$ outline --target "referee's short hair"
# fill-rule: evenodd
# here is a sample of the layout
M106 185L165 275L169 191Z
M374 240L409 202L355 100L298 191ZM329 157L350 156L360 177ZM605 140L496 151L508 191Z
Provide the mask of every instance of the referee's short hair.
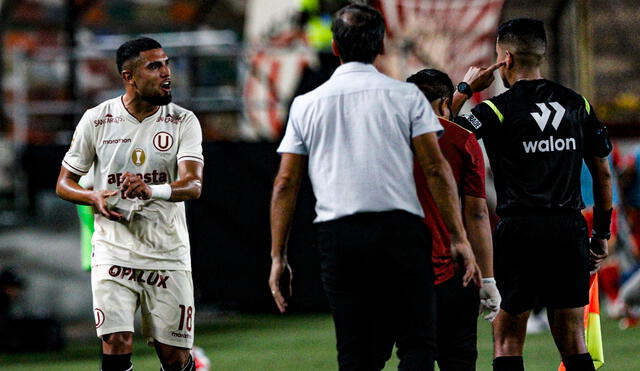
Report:
M117 49L116 56L116 63L119 73L122 72L124 64L129 60L137 58L141 52L154 49L158 49L162 48L161 44L155 40L147 37L143 37L125 42Z
M341 58L343 62L353 62L372 63L380 52L382 48L385 30L385 25L384 20L380 12L369 6L361 4L351 4L344 7L337 12L332 25L333 38L336 43Z
M497 40L498 44L510 48L511 53L514 54L516 61L526 67L532 67L539 66L545 54L547 41L544 25L543 21L527 18L517 18L505 22L500 25L498 29L498 36Z
M405 79L407 82L415 84L423 93L429 102L432 102L440 98L449 98L451 101L454 91L453 84L449 76L445 73L436 69L423 69Z

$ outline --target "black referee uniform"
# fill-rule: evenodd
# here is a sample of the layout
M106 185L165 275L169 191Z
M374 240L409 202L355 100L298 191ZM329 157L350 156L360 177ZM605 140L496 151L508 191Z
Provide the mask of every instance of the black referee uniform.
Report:
M587 304L589 276L588 259L589 243L586 223L580 211L584 207L580 189L580 175L584 156L606 157L611 148L604 125L599 122L591 106L585 98L562 85L543 79L518 81L506 92L481 103L468 114L455 118L456 122L474 132L479 139L483 139L494 177L498 201L497 213L501 218L494 234L495 277L502 297L501 308L510 314L515 315L531 309L537 296L548 308L576 308Z

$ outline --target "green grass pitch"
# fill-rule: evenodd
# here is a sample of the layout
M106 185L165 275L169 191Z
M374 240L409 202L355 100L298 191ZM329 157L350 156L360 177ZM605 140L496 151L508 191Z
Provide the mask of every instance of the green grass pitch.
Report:
M196 344L204 349L211 360L213 370L254 371L266 371L337 370L333 326L329 316L325 314L309 315L241 315L222 318L211 323L197 327ZM99 370L98 340L80 344L70 344L64 351L49 353L33 353L14 355L0 354L0 370L6 371L23 370L74 371ZM619 330L615 321L603 319L603 332L606 363L602 370L626 371L640 370L640 328ZM528 371L556 371L559 357L553 345L551 336L549 332L537 335L529 335L525 348L525 366ZM133 357L134 367L137 371L159 370L159 364L152 349L146 346L137 334ZM491 370L491 343L490 326L484 320L479 322L479 350L478 371ZM385 370L396 370L397 362L394 355Z

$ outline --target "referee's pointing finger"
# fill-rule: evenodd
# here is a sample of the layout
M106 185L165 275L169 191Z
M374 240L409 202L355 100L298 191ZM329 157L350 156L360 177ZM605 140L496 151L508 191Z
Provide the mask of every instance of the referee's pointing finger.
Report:
M491 73L501 67L505 66L506 64L506 62L499 62L491 66L489 66L486 70L486 71Z

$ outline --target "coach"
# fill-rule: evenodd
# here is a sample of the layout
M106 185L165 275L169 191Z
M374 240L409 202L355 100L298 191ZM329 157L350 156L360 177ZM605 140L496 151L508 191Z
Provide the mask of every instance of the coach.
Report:
M277 307L284 313L287 303L280 288L280 279L285 270L290 276L285 247L293 216L300 183L307 168L317 200L315 219L323 285L327 295L335 323L340 370L381 370L390 356L394 342L398 345L399 370L433 370L435 344L433 294L433 274L430 259L430 235L422 221L423 213L417 197L412 168L413 158L412 145L445 222L452 236L452 250L462 258L466 271L464 278L465 284L472 280L479 284L479 272L461 221L458 196L451 170L438 148L437 135L442 128L429 104L416 86L392 79L378 72L372 64L383 48L384 20L378 11L363 5L349 5L337 12L332 28L334 54L340 58L342 64L327 82L311 92L296 98L292 104L287 130L278 151L282 155L280 168L274 184L271 207L272 265L269 282Z

